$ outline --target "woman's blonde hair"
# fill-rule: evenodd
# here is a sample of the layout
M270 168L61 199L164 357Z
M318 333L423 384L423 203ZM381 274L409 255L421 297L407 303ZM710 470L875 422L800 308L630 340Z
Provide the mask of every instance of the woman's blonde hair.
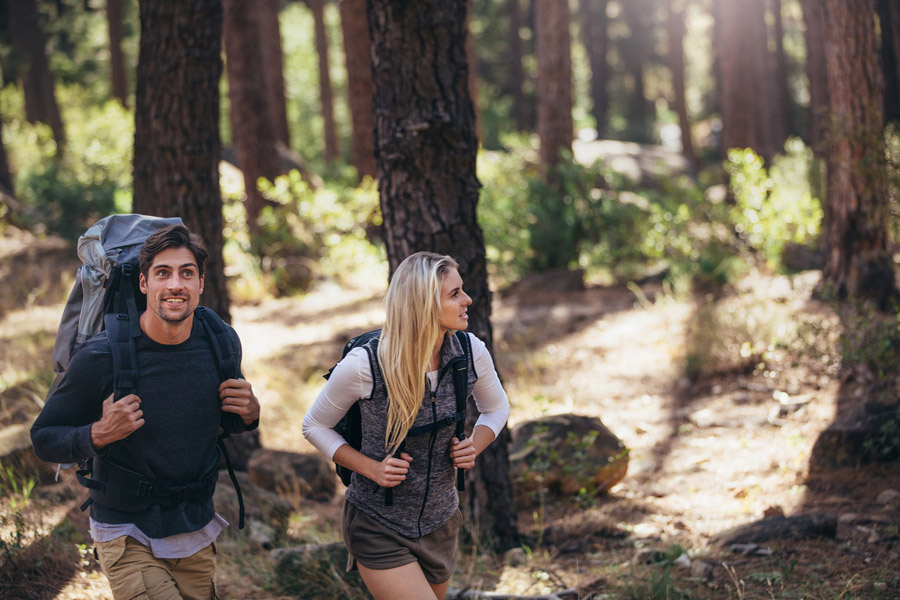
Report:
M385 300L386 317L377 352L379 364L388 392L388 410L385 448L394 453L405 437L415 419L424 397L426 375L433 351L440 337L441 289L444 278L451 269L458 269L458 265L451 257L429 252L418 252L406 258L394 271Z

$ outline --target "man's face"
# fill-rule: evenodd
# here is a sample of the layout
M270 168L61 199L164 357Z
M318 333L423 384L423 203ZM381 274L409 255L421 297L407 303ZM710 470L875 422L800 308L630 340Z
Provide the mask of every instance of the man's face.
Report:
M194 254L187 248L168 248L155 256L146 276L140 273L140 288L147 298L147 311L157 316L165 322L174 324L182 322L192 315L199 302L199 298L203 290L204 277L199 275L199 270Z

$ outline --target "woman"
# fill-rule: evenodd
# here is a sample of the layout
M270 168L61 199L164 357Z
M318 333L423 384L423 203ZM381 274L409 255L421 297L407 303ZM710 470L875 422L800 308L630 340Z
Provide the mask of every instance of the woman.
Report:
M381 337L349 352L336 368L303 422L303 435L323 454L354 472L347 490L342 520L342 534L349 553L347 571L357 568L374 599L402 600L443 599L456 561L458 533L461 523L456 486L456 469L472 469L476 457L489 445L504 426L509 413L509 404L484 343L468 333L460 337L452 333L467 328L470 298L463 290L457 264L451 257L422 251L403 260L393 275L385 301L386 317ZM406 437L412 427L420 430L457 412L452 374L445 368L452 358L463 355L468 363L468 393L473 395L480 414L470 438L458 440L451 425L425 434ZM357 400L362 414L362 448L356 451L332 428Z

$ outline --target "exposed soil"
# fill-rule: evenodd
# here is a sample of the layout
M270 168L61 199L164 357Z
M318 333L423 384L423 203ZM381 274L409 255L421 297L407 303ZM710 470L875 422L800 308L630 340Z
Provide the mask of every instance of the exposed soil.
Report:
M826 473L809 473L809 455L819 434L835 419L839 398L849 392L833 360L803 360L788 349L741 358L740 327L710 330L695 302L667 299L656 284L647 284L638 293L621 287L555 292L547 286L496 297L493 312L496 360L512 403L511 426L543 414L572 412L596 416L630 448L629 474L606 497L555 501L521 511L519 521L527 549L496 560L465 553L451 585L530 596L568 589L578 590L565 597L596 598L900 598L899 504L880 505L875 498L889 488L900 490L900 464L895 462ZM326 285L303 299L282 299L234 309L234 323L244 343L245 371L262 401L262 444L267 447L311 453L300 433L301 414L322 383L317 376L335 360L347 336L381 324L381 284L344 288ZM709 544L715 533L771 515L790 516L816 512L839 518L836 537L763 541L741 555ZM816 315L824 328L834 321L826 308L808 299L815 272L790 279L757 275L729 293L731 297L756 298L764 319L784 318L766 308L774 306L790 315ZM224 557L220 563L219 588L226 598L272 598L264 582L241 576L230 567L250 557ZM58 590L56 598L109 598L108 589L88 559ZM699 343L711 346L734 336L736 360L721 356L702 366L695 381L685 377L685 365ZM319 515L321 523L334 523L339 500L324 505L302 501L302 512ZM0 325L8 349L16 322L35 322L10 311ZM697 567L671 567L672 560L684 551ZM734 312L734 320L760 317L748 308ZM67 508L79 503L80 495L60 499ZM778 398L797 400L786 411ZM84 518L69 510L81 529ZM709 573L699 569L700 561L710 564Z

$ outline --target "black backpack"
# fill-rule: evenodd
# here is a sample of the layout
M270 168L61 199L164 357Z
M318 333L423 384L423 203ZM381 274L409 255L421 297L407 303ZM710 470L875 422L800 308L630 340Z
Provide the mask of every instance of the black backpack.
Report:
M51 395L65 376L71 357L80 345L105 329L109 338L113 367L114 401L133 392L138 379L135 338L141 335L139 316L146 307L146 298L138 287L139 251L147 237L163 227L182 223L181 219L128 214L109 216L96 222L78 241L78 253L83 263L76 273L76 281L64 309L53 352L53 367L57 375L47 395ZM218 472L211 474L200 481L185 485L173 486L145 475L152 472L141 455L130 450L126 439L110 445L109 452L80 464L76 472L79 483L90 490L90 496L81 507L83 511L96 499L111 508L131 512L159 502L174 502L207 495L214 489ZM198 307L194 314L212 350L221 380L240 377L235 351L225 324L219 316L205 307ZM217 446L222 453L239 501L239 528L243 528L244 514L242 494L223 441L227 435L224 431L217 439ZM142 469L138 473L124 467L114 458L124 454Z
M455 436L460 440L465 439L466 406L468 398L468 358L471 353L468 337L464 331L457 331L455 334L463 349L463 355L453 358L447 366L452 371L456 400L456 413L433 423L411 428L407 433L407 438L423 435L450 425L455 425ZM362 442L360 403L355 402L333 429L343 437L352 448L360 450ZM378 367L377 360L377 345L382 330L378 329L361 334L349 340L342 350L341 360L352 350L375 340L368 355L373 375ZM349 486L353 471L335 462L336 472L345 486ZM465 472L458 469L457 476L457 487L460 492L465 490ZM385 493L385 505L392 505L392 488L386 488ZM404 451L405 439L393 455L398 456ZM335 364L323 377L328 380L336 367Z

